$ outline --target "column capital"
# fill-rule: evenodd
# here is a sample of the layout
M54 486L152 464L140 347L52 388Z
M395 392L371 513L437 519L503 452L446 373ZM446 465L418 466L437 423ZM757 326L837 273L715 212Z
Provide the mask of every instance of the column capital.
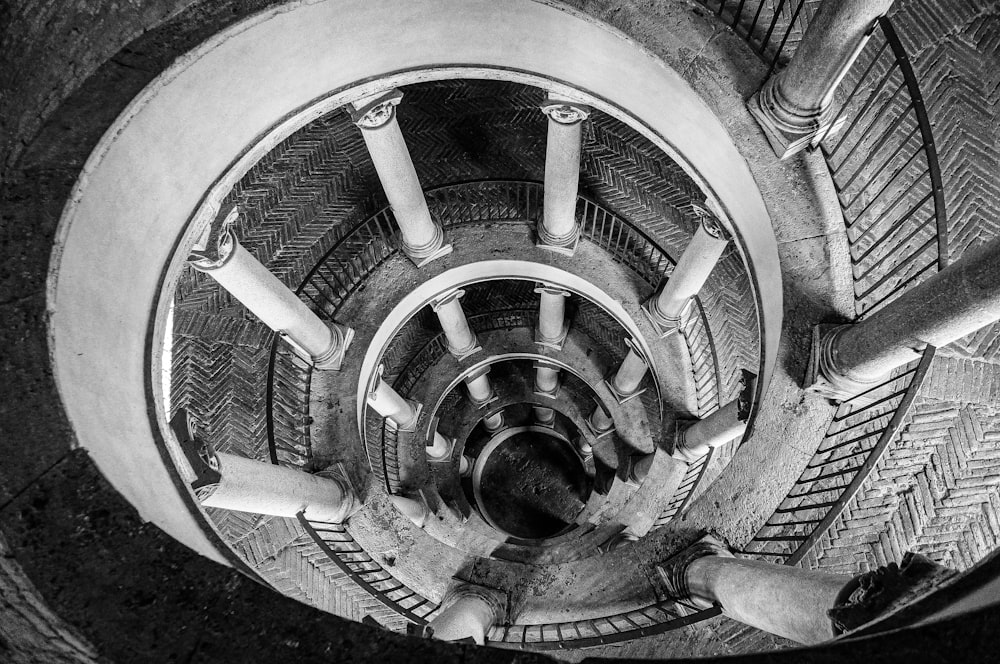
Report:
M540 106L541 110L553 121L562 125L573 125L579 123L588 118L591 113L591 108L581 103L553 96L547 96Z
M690 206L694 215L699 219L700 227L710 236L714 238L727 241L731 239L731 235L715 214L704 205L693 201Z
M188 410L180 407L168 423L195 477L189 484L201 500L211 495L221 480L220 463L217 455L210 443L199 440L197 436L196 421Z
M431 300L430 305L434 312L438 312L441 307L464 296L466 292L462 289L456 288L445 292L437 296Z
M534 293L545 294L556 296L570 297L573 293L560 286L544 282L537 282L536 286L533 290Z
M838 366L836 344L839 336L852 326L850 324L820 324L814 326L806 379L806 391L838 403L853 398L860 406L870 403L875 399L862 395L880 383L882 379L869 382L860 381L850 376Z
M232 229L239 215L239 207L234 203L229 203L221 208L213 221L189 252L188 260L195 269L205 272L221 268L230 260L234 253L238 242Z
M357 126L364 130L377 129L386 125L393 120L395 113L395 108L401 101L403 94L399 89L393 89L351 103L349 107L349 113L352 120Z

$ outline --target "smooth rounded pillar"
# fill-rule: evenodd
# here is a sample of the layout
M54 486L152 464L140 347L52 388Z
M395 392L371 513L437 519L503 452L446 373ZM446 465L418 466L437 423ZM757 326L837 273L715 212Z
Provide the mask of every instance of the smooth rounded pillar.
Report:
M367 403L384 418L391 420L400 430L411 431L415 428L420 410L419 405L403 397L382 379L378 378L374 388L368 395Z
M552 425L555 421L555 411L551 408L540 406L533 406L533 412L534 420L538 423L544 425Z
M616 396L621 400L637 393L640 385L648 369L645 359L636 351L635 347L630 345L630 349L609 384Z
M416 264L421 265L446 252L442 227L432 219L407 146L403 137L396 117L395 106L399 104L403 96L400 91L395 90L352 103L352 118L360 129L369 153L401 233L403 250Z
M582 132L582 122L589 114L589 108L578 103L549 98L540 107L548 117L544 179L543 218L538 230L539 246L570 253L574 251L580 232L576 220L576 208L579 184Z
M820 380L810 389L833 398L846 398L864 391L885 379L891 371L916 359L926 346L942 347L1000 319L1000 241L996 240L978 250L969 252L958 261L909 290L879 310L857 323L836 328L827 333L820 342L819 354Z
M478 349L478 344L476 335L470 328L465 314L459 299L466 293L462 290L456 289L446 293L434 300L431 304L432 309L437 315L446 339L449 352L458 359L462 359L468 356Z
M559 387L559 379L560 369L553 365L538 363L535 367L534 389L536 393L546 396L553 397L557 394Z
M197 491L201 504L206 507L293 518L301 512L308 520L336 523L341 523L358 508L359 502L345 475L341 474L320 475L214 451L209 463L218 474L217 482L199 487Z
M748 409L742 412L739 400L733 400L711 414L695 423L678 434L673 456L678 459L691 463L702 457L712 449L722 446L738 438L742 437L746 430L746 421L748 414Z
M455 442L439 432L435 430L432 445L425 447L425 452L428 459L434 461L440 461L449 458Z
M505 422L502 410L487 417L482 421L487 432L494 433L503 428Z
M470 398L475 405L482 406L493 400L494 395L492 386L488 376L488 371L484 371L467 378L465 381Z
M612 418L602 405L597 404L588 419L588 423L594 432L599 434L607 432L614 428L614 423Z
M538 326L536 336L536 342L543 345L560 348L567 336L568 328L566 321L566 300L570 295L569 291L547 284L543 284L536 288L535 292L540 294Z
M671 275L661 287L659 291L645 306L645 310L654 324L663 332L676 328L685 310L702 288L721 257L729 241L727 234L713 215L704 209L700 215L701 222L694 235L678 261Z
M461 477L470 477L472 474L474 466L474 462L468 455L462 455L459 460L459 473Z
M293 292L243 247L227 226L218 237L217 254L210 257L195 253L190 260L193 267L206 273L267 326L281 335L311 358L316 369L339 369L347 346L353 336L353 331L323 321ZM236 210L234 206L225 226L235 221Z
M776 75L770 78L749 104L750 110L763 128L776 153L784 159L807 147L813 140L822 138L829 129L831 105L838 85L864 46L874 22L891 8L892 0L830 0L822 2L810 21L788 65Z
M801 568L724 556L710 555L694 559L687 567L685 578L691 596L720 604L724 614L734 620L803 644L816 644L835 637L832 621L827 612L835 606L842 591L854 578L850 576L805 570Z
M443 603L444 607L429 623L433 638L445 641L459 641L471 639L478 645L485 645L486 636L492 626L504 617L505 598L499 591L471 584L462 584L449 592Z

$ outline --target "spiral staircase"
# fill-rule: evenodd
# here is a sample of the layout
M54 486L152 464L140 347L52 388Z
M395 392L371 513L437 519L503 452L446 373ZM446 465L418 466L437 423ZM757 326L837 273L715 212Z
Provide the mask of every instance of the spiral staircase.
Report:
M619 656L781 649L792 643L722 617L719 610L664 596L656 566L707 532L720 533L741 556L786 565L856 572L896 560L901 552L892 525L879 526L870 557L850 552L851 535L878 491L886 460L941 410L928 398L943 359L933 346L863 395L834 404L801 392L813 325L868 317L957 258L970 244L950 248L944 180L920 85L892 19L882 17L837 91L832 132L818 141L806 164L755 166L766 204L807 215L833 202L821 221L776 220L779 246L826 227L817 245L830 270L808 265L814 257L781 253L787 305L781 330L767 308L769 269L748 246L755 241L686 155L583 90L559 83L563 95L594 105L583 124L576 218L581 234L572 253L550 251L540 239L546 188L546 86L521 76L460 70L411 80L369 79L295 119L297 127L250 145L212 184L169 253L146 373L162 424L186 413L198 443L218 452L311 474L342 467L361 505L343 522L198 506L199 495L188 491L192 464L169 440L157 442L180 495L222 560L277 592L332 614L403 634L424 635L456 581L495 589L504 596L506 617L485 634L488 645L509 649ZM231 236L325 323L354 331L339 368L321 371L299 346L269 327L188 258L193 244L205 232ZM411 260L350 102L393 87L403 94L394 111L431 217L442 229L450 251L421 264ZM755 72L769 75L786 66L819 3L707 0L689 10L692 25L731 30L730 53L753 52ZM673 331L664 335L643 309L670 277L706 217L723 226L728 246ZM676 449L679 432L738 401L745 426L737 437L689 461L674 483L650 460L660 448ZM987 510L973 518L977 546L938 551L952 565L969 568L991 549L1000 533ZM456 353L436 313L441 300L458 301L476 346ZM416 408L407 427L375 411L371 398L382 382ZM544 294L557 293L565 305L565 336L553 342L538 335ZM615 391L616 370L637 354L647 369L633 394ZM936 488L918 486L908 500L941 503ZM984 468L996 453L988 438L973 453ZM555 390L539 389L539 371L559 374ZM805 186L774 185L793 173ZM478 398L471 383L488 384L488 398Z

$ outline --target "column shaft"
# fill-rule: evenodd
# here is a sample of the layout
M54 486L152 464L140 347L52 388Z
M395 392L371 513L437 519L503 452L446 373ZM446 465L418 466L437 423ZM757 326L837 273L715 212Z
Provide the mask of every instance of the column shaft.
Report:
M914 360L926 345L941 347L1000 319L1000 241L993 241L989 245L969 254L906 292L880 310L856 324L839 328L827 335L820 359L823 374L833 382L840 378L856 383L853 391L862 392L867 384L879 382L892 370Z
M540 245L572 252L579 234L575 212L578 195L581 153L582 123L589 111L585 106L549 99L543 104L542 109L548 116L544 181L543 217L539 230Z
M718 223L713 218L705 216L677 263L670 277L662 286L655 298L648 304L648 312L657 324L663 327L672 327L676 326L689 303L701 290L728 244L728 239Z
M419 412L414 403L404 398L383 380L379 378L375 388L368 396L367 403L383 417L391 420L401 429L409 429L415 426Z
M554 409L540 406L533 406L533 412L534 418L537 423L547 425L553 423L555 419L555 413Z
M311 520L339 523L346 519L357 505L351 486L341 479L310 474L305 472L216 451L217 470L221 476L211 493L201 500L203 506L246 512L294 518L301 511Z
M614 422L612 418L601 405L597 405L594 410L590 415L589 422L594 431L600 433L611 430L614 426Z
M477 645L485 645L485 638L491 627L503 617L505 598L498 591L469 584L464 584L450 592L444 603L445 607L429 624L434 638L446 641L458 641L471 638Z
M680 433L674 452L674 456L690 463L707 454L710 450L724 445L743 435L746 430L746 418L741 416L739 400L733 400L711 414L695 423Z
M453 444L448 438L439 432L435 430L432 445L425 448L425 453L428 458L434 460L442 460L448 457L452 450Z
M217 263L208 265L193 263L196 268L207 273L227 291L271 329L283 334L292 342L310 355L319 368L338 368L344 351L345 341L349 339L339 327L329 325L322 320L287 287L232 237L232 249L228 256Z
M646 362L634 349L630 349L614 376L611 385L619 396L629 396L637 391L648 369Z
M813 139L822 137L830 129L827 125L836 88L864 45L874 21L888 11L893 0L839 0L823 2L811 20L788 66L766 82L761 91L749 102L749 108L764 130L776 153L784 159L807 147Z
M559 369L553 366L545 365L537 365L535 375L535 390L540 393L551 395L555 393L559 386Z
M400 129L394 108L403 96L397 90L374 100L374 106L371 99L355 103L354 121L362 129L362 135L402 235L404 250L418 265L432 258L441 251L444 245L442 227L432 219L407 146Z
M504 424L503 411L499 411L487 417L483 420L484 426L488 432L495 432L501 429Z
M469 326L467 318L459 300L465 291L457 290L446 294L430 305L436 313L447 341L449 352L461 360L477 348L477 338Z
M814 644L831 639L835 634L827 611L835 606L838 596L854 577L806 570L800 568L721 556L705 556L692 561L687 568L686 581L692 595L719 603L727 617L804 644Z

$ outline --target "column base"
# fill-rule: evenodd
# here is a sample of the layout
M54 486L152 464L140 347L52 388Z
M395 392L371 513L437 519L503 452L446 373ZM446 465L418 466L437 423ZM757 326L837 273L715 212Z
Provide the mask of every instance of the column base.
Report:
M318 370L340 370L347 351L355 335L355 331L351 328L334 324L330 326L335 338L333 343L328 351L320 356L312 358L313 367Z
M432 512L426 496L422 490L419 490L414 498L404 496L394 495L389 496L390 500L396 508L419 528L423 528L428 517Z
M888 375L873 382L861 382L843 375L837 368L833 352L833 347L837 337L840 333L851 326L848 324L820 324L813 327L811 348L805 380L806 391L837 403L849 400L863 406L874 402L875 398L862 394L878 386Z
M628 394L620 392L614 385L612 379L605 379L603 382L619 404L623 404L637 397L646 391L647 388L643 387L636 390Z
M348 519L362 508L363 504L354 484L346 470L343 464L338 462L324 469L314 473L315 476L327 478L335 481L343 486L345 494L345 499L343 511L343 515L337 520L332 521L332 523L342 523ZM307 508L305 517L309 517Z
M604 430L598 430L592 423L589 416L585 421L587 427L589 431L593 434L595 438L600 439L607 436L611 434L616 430L614 426ZM591 449L591 456L593 452Z
M449 243L445 243L443 229L440 224L435 224L435 232L434 239L425 245L421 246L413 246L406 243L405 239L401 239L401 247L404 254L413 262L416 267L420 268L441 257L452 253L454 247Z
M574 231L568 235L560 237L552 236L545 227L543 222L539 222L537 229L537 238L536 247L542 249L570 256L574 255L580 240L581 230L579 225L574 226Z
M423 404L409 399L404 400L413 407L414 414L411 420L405 423L399 423L390 418L385 418L387 422L388 422L395 426L396 430L400 432L416 432L417 424L423 409Z
M560 392L562 383L562 371L560 371L556 378L556 384L552 389L547 391L540 388L535 381L533 384L533 394L549 399L553 399L557 398ZM537 371L538 367L548 368L552 365L550 365L535 363L533 369Z
M693 604L702 609L710 608L716 604L705 598L693 596L688 586L687 577L687 571L692 562L702 557L709 556L735 557L724 542L711 535L707 534L681 552L672 556L656 567L663 591L666 596L676 601L681 601Z
M538 327L535 328L534 333L534 343L543 347L550 348L554 350L561 351L568 336L569 328L569 321L563 323L563 326L560 335L557 337L552 339L548 339L541 337Z
M663 338L679 330L682 315L675 318L666 317L660 314L656 306L657 294L655 294L641 305L641 309L648 320L657 332L659 337ZM688 303L685 307L685 312L692 302L690 299Z
M788 158L808 148L815 147L825 138L834 134L843 126L846 118L837 119L836 124L831 124L830 108L814 113L801 115L786 109L787 104L783 104L775 82L778 77L772 77L747 103L748 110L760 126L776 155L783 160Z
M426 460L430 463L452 463L452 456L456 442L454 437L443 436L448 443L448 448L446 452L439 457L434 457L429 454L425 454ZM429 450L430 446L425 446L425 450Z
M479 344L474 335L474 342L468 349L455 349L449 345L447 347L449 353L457 360L462 361L483 350L482 346Z

